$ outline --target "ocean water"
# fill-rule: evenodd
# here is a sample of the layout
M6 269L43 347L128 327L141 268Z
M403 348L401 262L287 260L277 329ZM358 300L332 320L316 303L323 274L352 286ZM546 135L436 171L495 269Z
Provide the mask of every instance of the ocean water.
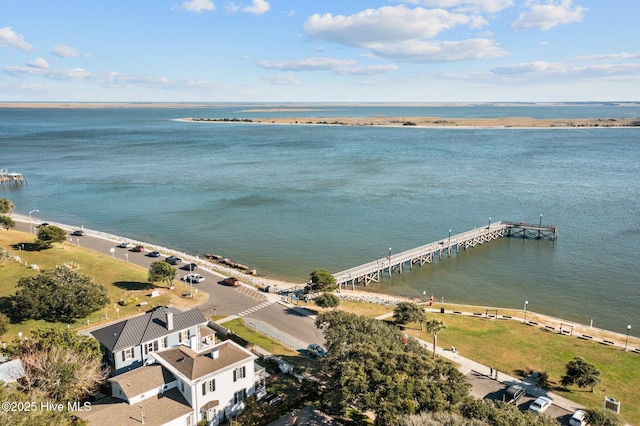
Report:
M528 309L624 333L629 323L635 336L640 326L640 128L527 129L447 129L266 125L235 123L191 123L174 120L183 117L240 118L270 117L401 116L481 117L526 116L539 118L640 117L640 105L605 105L601 104L428 106L360 105L224 105L192 108L0 109L0 167L25 174L29 183L18 189L0 186L0 197L12 199L19 214L38 208L37 220L51 220L125 236L197 254L216 253L257 269L260 274L302 283L312 270L319 268L335 272L397 252L456 234L492 221L507 220L553 224L560 230L557 242L503 238L370 285L369 290L411 296L432 295L438 300L519 308L528 300Z

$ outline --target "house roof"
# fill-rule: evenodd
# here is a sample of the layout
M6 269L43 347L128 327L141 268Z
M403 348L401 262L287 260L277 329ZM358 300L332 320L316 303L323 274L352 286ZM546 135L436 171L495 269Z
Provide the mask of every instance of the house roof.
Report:
M161 307L142 315L124 320L93 331L91 334L105 347L112 352L139 345L143 343L158 339L176 331L183 330L193 326L206 323L206 319L198 309L194 309L184 312L174 308ZM167 327L167 313L173 313L173 329L169 330Z
M87 420L91 426L125 426L129 425L140 426L142 414L144 412L144 424L153 425L160 425L168 423L193 411L177 388L175 388L132 405L113 397L109 397L93 402L90 411L81 411L73 413L78 417Z
M167 349L153 354L161 363L171 370L175 370L190 380L197 379L226 368L243 361L249 361L258 358L248 351L231 341L226 341L214 346L206 352L198 353L184 346ZM211 354L215 351L219 352L214 360Z
M150 390L156 389L175 380L172 374L159 364L154 364L138 368L109 379L110 382L118 384L124 393L126 400Z

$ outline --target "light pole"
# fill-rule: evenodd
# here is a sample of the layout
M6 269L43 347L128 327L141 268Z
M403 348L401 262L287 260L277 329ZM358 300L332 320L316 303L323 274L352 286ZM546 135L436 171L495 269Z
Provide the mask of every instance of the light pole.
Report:
M389 246L388 253L388 267L389 277L391 277L391 252L392 248L390 247Z
M539 226L538 235L538 239L542 238L541 237L542 218L543 216L541 213L540 216Z
M451 253L451 229L449 229L448 244L448 252L450 256Z
M631 328L631 324L627 325L627 333L626 338L624 351L628 351L627 350L629 335Z
M38 209L34 209L29 212L30 224L30 233L33 233L32 228L32 213L37 212L39 213L39 211Z
M490 229L491 221L491 217L489 217L488 228L486 229Z
M527 309L528 301L525 301L524 304L524 322L522 323L526 324L527 320L526 322Z

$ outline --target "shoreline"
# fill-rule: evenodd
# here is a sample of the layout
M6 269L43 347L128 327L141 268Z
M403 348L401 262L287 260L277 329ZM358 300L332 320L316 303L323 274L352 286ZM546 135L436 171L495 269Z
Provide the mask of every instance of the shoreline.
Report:
M251 275L218 263L214 263L203 257L193 255L166 247L91 229L83 228L87 235L113 242L129 241L133 244L138 244L161 252L168 255L176 255L187 260L200 263L211 270L227 276L234 276L246 284L258 289L267 286L271 286L278 290L291 291L304 287L306 283L295 283L257 275ZM363 289L352 290L346 288L334 293L342 299L354 301L358 299L362 302L393 305L403 301L412 302L423 306L427 303L421 298L400 296L384 293L370 292ZM535 318L541 323L557 327L570 325L578 332L584 335L603 336L620 341L624 341L626 335L620 333L554 317L532 311L528 311L530 322ZM457 314L456 307L468 308L470 313L484 310L499 310L503 316L505 311L517 319L519 310L505 307L470 305L458 303L436 303L426 310L430 312L439 312L439 308L445 307L453 312L447 314ZM18 213L9 214L15 220L27 224L35 222L29 220L29 216ZM72 231L78 228L65 224L48 221L53 225L58 226L68 231ZM633 336L629 336L629 342L634 342L634 345L640 347L640 338ZM474 316L478 316L475 312Z
M201 118L187 117L174 119L176 121L215 124L245 124L323 126L372 127L432 128L460 129L567 129L602 128L640 128L640 118L606 118L544 119L525 117L473 118L410 117L376 116L378 117L291 117L242 119L236 118Z

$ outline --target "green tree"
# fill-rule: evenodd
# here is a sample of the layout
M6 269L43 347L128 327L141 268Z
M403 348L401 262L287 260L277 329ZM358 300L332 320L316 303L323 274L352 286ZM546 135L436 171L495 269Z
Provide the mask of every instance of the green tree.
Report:
M44 395L35 393L29 394L3 386L0 386L0 400L27 404L31 407L35 407L35 410L20 410L14 411L0 410L0 425L25 426L49 426L53 425L60 426L79 426L88 424L84 421L78 420L71 411L40 410L41 403L52 402Z
M559 424L556 420L548 416L536 414L528 411L523 413L516 406L500 401L494 401L487 399L476 399L469 396L460 406L459 412L463 418L470 420L479 421L484 425L499 426L558 426Z
M333 308L337 307L340 303L340 298L333 293L325 292L314 298L314 302L319 306L325 308Z
M0 313L0 336L2 336L7 330L10 323L10 320L8 316L3 313Z
M561 380L561 385L566 386L575 385L581 388L586 387L590 387L593 394L594 388L600 381L600 376L601 372L592 364L588 362L581 357L576 357L567 363L566 367L566 373Z
M44 249L49 248L56 242L61 243L63 247L67 237L67 232L63 229L57 226L53 225L49 225L47 226L40 226L37 235L36 245L40 248Z
M311 279L311 286L312 290L317 291L332 291L337 288L336 279L332 274L325 270L318 270L313 271L310 275Z
M70 402L79 400L93 394L104 381L108 375L108 371L102 368L102 358L98 342L89 336L79 335L74 331L63 328L49 328L33 330L31 339L20 339L13 342L7 351L20 358L26 375L18 381L20 389L28 394L43 394L46 398L61 402Z
M625 423L620 416L615 413L614 412L602 409L590 409L586 411L585 419L590 426L623 426Z
M15 205L9 200L5 198L0 198L0 213L11 213L15 207Z
M0 215L0 226L6 229L7 230L14 227L15 226L15 222L11 217L4 215Z
M18 291L11 298L12 309L15 316L21 318L39 319L54 322L60 321L69 323L79 318L83 318L105 306L109 301L106 289L101 285L94 282L93 278L64 267L60 267L52 270L46 270L35 276L21 278L17 284Z
M148 279L151 283L160 282L166 282L169 287L173 287L173 281L177 274L177 270L168 263L164 261L155 261L150 264L148 275Z
M441 331L446 329L445 323L441 320L433 319L426 322L426 331L433 334L433 359L435 360L436 356L437 338L437 334Z
M393 316L394 320L396 323L404 325L415 322L419 323L422 331L423 323L426 319L426 315L424 311L421 307L414 303L408 302L399 302L394 309Z

